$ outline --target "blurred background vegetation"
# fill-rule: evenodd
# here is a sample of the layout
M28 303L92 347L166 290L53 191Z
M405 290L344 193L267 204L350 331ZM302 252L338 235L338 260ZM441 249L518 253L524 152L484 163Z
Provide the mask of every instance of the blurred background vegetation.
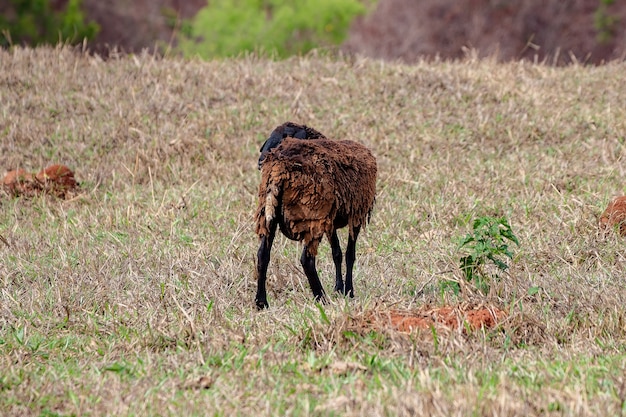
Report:
M282 58L292 55L305 53L315 48L339 46L346 36L352 20L357 16L365 13L365 6L357 0L216 0L210 2L208 6L202 8L181 33L180 47L185 55L197 55L207 58L233 56L246 52L264 52Z
M83 39L92 40L99 30L99 25L92 21L87 22L81 9L81 0L70 0L62 7L52 7L50 0L4 0L8 2L5 6L0 5L0 45L4 47L14 44L28 44L32 45L47 44L56 44L57 42L80 43Z
M252 51L278 58L282 58L320 48L360 54L375 58L411 62L424 58L456 59L465 56L469 48L476 50L479 56L496 56L499 60L536 59L559 65L576 61L599 63L612 59L624 59L626 52L626 1L599 0L384 0L137 0L131 2L124 0L0 0L0 46L52 44L59 42L79 44L86 40L90 50L105 56L114 51L134 53L147 49L156 53L215 58L233 56Z

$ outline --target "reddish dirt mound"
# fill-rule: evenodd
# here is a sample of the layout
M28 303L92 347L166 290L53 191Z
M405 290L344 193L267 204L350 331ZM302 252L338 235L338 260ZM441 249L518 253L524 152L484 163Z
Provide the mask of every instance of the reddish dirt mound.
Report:
M386 314L378 314L382 318L387 318L393 328L401 332L409 332L420 329L428 329L432 326L453 329L461 327L466 331L466 326L473 331L482 328L489 328L493 327L507 316L506 312L495 307L479 307L471 308L460 306L445 306L437 308L425 309L414 311L391 311Z
M608 206L601 216L599 222L600 228L603 230L607 230L614 227L619 229L620 236L626 236L626 196L616 197Z
M2 183L3 187L12 195L18 195L27 193L31 187L30 186L34 181L33 174L29 173L22 169L16 169L18 170L9 171L5 176Z
M53 189L59 192L63 192L64 193L75 189L78 185L74 177L74 174L67 166L55 164L39 172L35 177L45 188Z
M74 196L79 184L75 180L74 174L67 166L55 164L48 167L36 174L20 169L7 172L2 182L3 187L11 196L20 196L31 197L41 194L50 194L65 199L70 198Z

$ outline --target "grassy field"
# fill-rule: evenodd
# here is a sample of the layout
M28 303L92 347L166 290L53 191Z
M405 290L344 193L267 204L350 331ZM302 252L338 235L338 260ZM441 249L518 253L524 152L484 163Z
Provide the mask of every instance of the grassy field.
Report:
M623 240L614 233L600 234L596 221L613 196L625 194L626 116L626 63L558 68L526 63L501 64L470 59L456 63L422 63L414 66L313 56L277 62L254 58L208 62L133 56L105 61L60 49L0 51L0 171L21 167L34 172L54 162L68 165L81 183L82 193L68 202L45 196L27 199L0 194L0 280L0 414L4 416L109 415L387 415L391 416L514 415L626 415L626 263ZM371 147L379 163L377 205L370 225L361 235L357 248L354 300L332 294L329 306L316 307L299 262L300 246L280 236L275 243L268 281L270 309L259 313L254 306L256 239L252 220L260 174L256 167L259 147L275 126L288 120L309 124L331 137L355 139ZM488 296L469 288L459 296L441 289L445 280L461 280L459 242L471 229L473 218L505 215L520 241L506 274L493 281ZM370 314L445 305L494 305L509 312L497 328L469 332L436 330L407 334L371 325ZM329 244L323 241L317 266L327 292L335 282Z

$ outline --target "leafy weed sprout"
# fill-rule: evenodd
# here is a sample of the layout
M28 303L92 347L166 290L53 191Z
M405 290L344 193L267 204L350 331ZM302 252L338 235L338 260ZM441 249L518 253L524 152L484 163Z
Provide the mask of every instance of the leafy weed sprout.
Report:
M466 281L473 282L477 289L486 295L490 289L491 279L500 280L499 272L504 272L509 268L502 256L512 259L513 254L509 248L509 243L512 242L519 246L519 241L513 232L509 223L505 217L496 218L489 216L483 216L474 220L472 227L473 231L467 234L460 244L459 249L464 250L468 254L460 258L460 268ZM458 282L446 282L444 285L452 289L456 295L460 292L460 286ZM486 267L491 260L497 271L489 275Z

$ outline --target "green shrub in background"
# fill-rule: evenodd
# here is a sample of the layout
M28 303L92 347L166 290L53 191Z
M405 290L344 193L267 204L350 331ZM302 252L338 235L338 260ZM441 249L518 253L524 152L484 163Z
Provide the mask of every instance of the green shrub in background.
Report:
M82 42L84 38L91 39L95 36L99 29L98 25L92 22L86 23L82 12L80 8L81 0L69 0L64 10L56 11L51 8L49 0L8 0L8 5L2 6L0 17L0 46L5 47L12 45L27 44L35 46L41 44L73 43Z
M281 58L296 54L303 54L314 48L339 44L344 40L353 18L365 12L365 7L359 0L211 0L208 5L199 11L189 25L183 25L179 47L185 55L197 55L206 58L234 56L244 52L256 51L271 54Z

